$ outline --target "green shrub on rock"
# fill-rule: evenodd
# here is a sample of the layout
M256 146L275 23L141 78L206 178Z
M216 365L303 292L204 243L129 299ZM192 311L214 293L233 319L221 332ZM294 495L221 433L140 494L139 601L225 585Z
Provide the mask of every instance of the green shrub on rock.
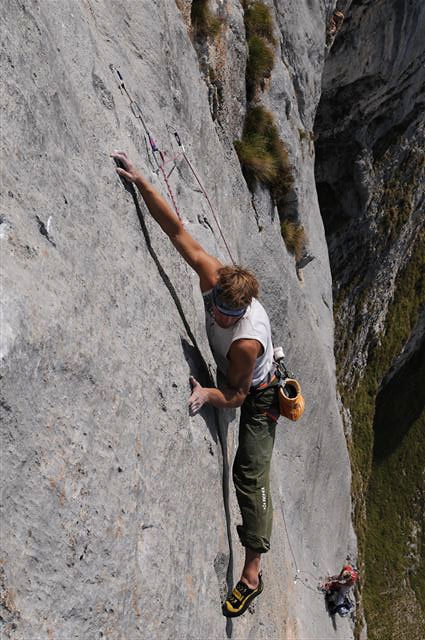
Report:
M212 13L209 7L209 0L192 0L191 11L191 22L195 37L200 39L204 39L217 36L219 32L221 24L220 20Z
M274 54L273 50L267 43L263 37L257 35L253 35L247 39L249 52L246 73L246 78L247 86L250 96L254 94L257 87L264 79L270 77L274 64Z
M242 139L234 142L244 175L251 190L255 187L257 181L270 187L272 197L278 202L289 190L293 182L292 172L286 148L280 136L272 114L260 105L249 107L246 117Z
M269 7L260 1L250 2L245 1L244 4L245 11L244 15L245 27L248 35L255 34L263 38L274 46L276 43L273 32L273 22Z

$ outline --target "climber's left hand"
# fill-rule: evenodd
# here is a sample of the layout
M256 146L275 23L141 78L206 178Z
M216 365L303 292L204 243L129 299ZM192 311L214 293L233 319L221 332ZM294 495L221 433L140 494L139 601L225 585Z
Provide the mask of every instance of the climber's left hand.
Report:
M129 182L135 183L138 178L142 177L141 173L129 159L126 152L122 151L115 151L109 155L120 163L116 170L119 175Z

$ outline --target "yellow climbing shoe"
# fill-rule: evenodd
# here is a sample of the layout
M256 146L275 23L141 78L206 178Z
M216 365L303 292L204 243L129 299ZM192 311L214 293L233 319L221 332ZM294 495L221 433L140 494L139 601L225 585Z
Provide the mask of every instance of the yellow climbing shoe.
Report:
M251 589L243 582L239 581L233 589L232 593L228 597L222 607L223 615L227 617L236 617L242 615L246 610L254 598L261 594L263 587L262 576L260 572L259 577L259 583L256 589Z

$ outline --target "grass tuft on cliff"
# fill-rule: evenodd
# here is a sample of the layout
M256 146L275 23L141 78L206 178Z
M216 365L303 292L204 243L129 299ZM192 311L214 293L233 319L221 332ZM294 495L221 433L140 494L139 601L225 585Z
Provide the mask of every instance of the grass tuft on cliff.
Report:
M249 95L253 95L257 87L264 79L270 77L274 64L274 53L272 49L262 37L255 35L248 37L248 44L249 54L246 72L246 81Z
M297 263L303 255L306 243L306 234L303 226L296 222L286 219L281 222L281 234L287 249L295 257Z
M269 7L259 0L253 2L245 1L244 3L244 17L245 27L248 34L255 34L263 38L274 47L276 43L274 36L273 22Z
M258 0L242 0L245 26L249 51L246 72L246 85L248 106L241 140L235 140L234 144L248 188L253 192L259 182L269 188L271 196L277 207L281 223L281 234L288 251L298 258L302 255L306 242L305 229L295 220L285 219L284 198L294 184L293 172L286 147L279 135L279 131L272 113L258 103L258 91L260 87L264 89L264 79L270 76L274 63L274 48L276 44L273 31L273 21L270 7Z
M260 1L245 0L243 3L244 11L244 21L247 38L248 50L248 56L246 72L246 79L247 95L249 100L254 99L258 89L263 83L265 79L270 77L274 64L274 50L276 43L273 32L273 21L270 9L267 5Z
M209 0L192 0L191 9L191 22L195 38L198 39L206 39L209 37L213 38L217 36L220 30L221 25L221 21L214 15L209 7Z
M245 137L241 140L236 140L234 144L246 179L249 185L253 186L256 181L266 184L271 184L276 177L277 173L277 163L271 154L267 149L267 142L263 136L255 133Z
M242 168L244 175L250 189L253 190L257 181L268 186L274 199L277 200L286 194L294 182L286 148L280 137L272 114L260 105L249 107L246 116L242 139L234 143Z

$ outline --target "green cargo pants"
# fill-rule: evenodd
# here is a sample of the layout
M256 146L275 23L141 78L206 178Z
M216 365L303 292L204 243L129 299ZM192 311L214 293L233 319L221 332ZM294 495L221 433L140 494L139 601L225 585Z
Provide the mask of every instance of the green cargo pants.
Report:
M233 477L237 498L242 516L242 525L237 527L238 532L242 545L260 553L269 551L272 526L273 509L270 491L270 464L274 444L276 423L279 416L278 387L276 382L270 386L250 393L245 400L241 408L241 414L239 428L239 444L233 467Z

